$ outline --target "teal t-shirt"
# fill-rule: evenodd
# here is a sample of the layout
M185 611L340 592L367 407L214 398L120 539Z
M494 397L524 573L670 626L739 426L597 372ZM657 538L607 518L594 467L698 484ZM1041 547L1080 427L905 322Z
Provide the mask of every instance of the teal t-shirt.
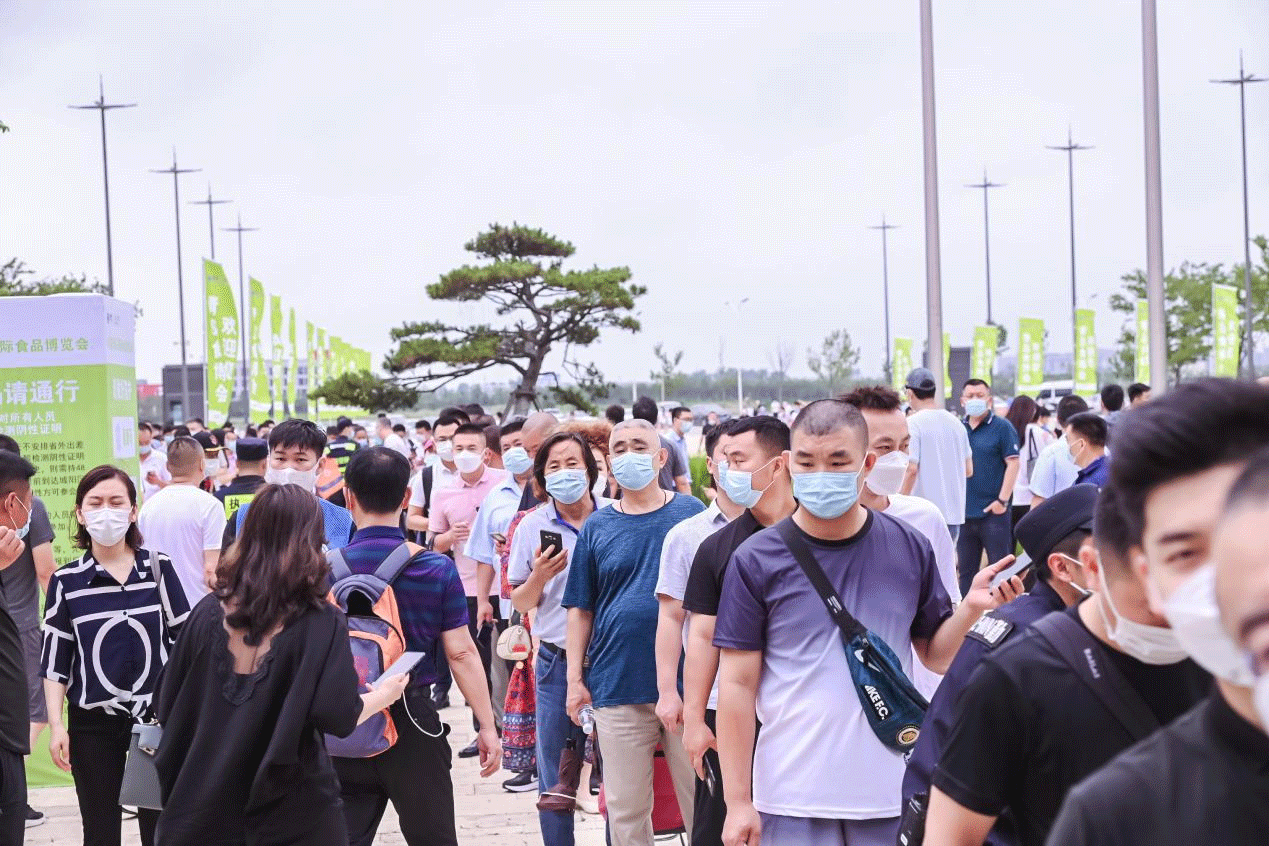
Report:
M611 505L593 514L585 524L574 549L562 606L590 611L594 616L592 633L587 655L591 663L585 679L595 707L655 703L658 698L655 658L655 641L658 613L655 589L659 572L662 544L669 529L705 509L695 497L677 493L664 507L644 515L625 515Z

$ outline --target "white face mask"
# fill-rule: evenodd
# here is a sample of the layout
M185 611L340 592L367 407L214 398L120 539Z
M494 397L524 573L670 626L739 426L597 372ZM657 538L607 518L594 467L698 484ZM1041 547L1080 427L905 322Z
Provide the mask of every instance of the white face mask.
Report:
M282 485L289 484L294 485L310 493L315 493L316 487L317 467L315 466L307 470L299 470L289 467L277 469L270 467L266 470L265 479L267 484Z
M1146 625L1124 618L1116 607L1107 587L1103 567L1098 567L1100 590L1097 597L1098 608L1101 612L1110 638L1123 652L1144 663L1154 665L1174 664L1188 657L1188 653L1181 646L1175 633L1169 628ZM1107 617L1105 610L1107 604L1116 619L1114 628Z
M82 512L86 528L93 541L105 547L110 547L119 543L126 535L131 524L131 508L100 508Z
M454 460L454 450L452 441L444 440L436 440L435 445L436 454L442 461L451 462Z
M910 460L908 454L900 451L894 451L878 458L865 482L866 487L876 494L887 497L897 495L902 485Z
M1250 688L1257 683L1246 656L1227 634L1220 620L1215 594L1215 567L1209 563L1193 573L1181 583L1163 605L1164 612L1179 642L1190 656L1204 669L1232 684Z
M604 497L607 491L608 479L606 475L601 473L596 482L592 487L592 492L595 497Z
M478 452L462 451L454 454L453 461L460 472L466 474L475 472L483 463L483 456Z

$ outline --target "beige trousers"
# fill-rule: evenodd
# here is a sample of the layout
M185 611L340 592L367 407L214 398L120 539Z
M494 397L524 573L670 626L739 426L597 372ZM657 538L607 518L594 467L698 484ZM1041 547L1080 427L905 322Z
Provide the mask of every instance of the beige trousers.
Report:
M612 846L654 846L651 816L653 808L653 762L656 746L662 745L673 780L676 794L686 830L691 833L695 783L695 775L679 734L666 732L656 715L654 704L615 706L595 709L596 727L602 756L604 788Z

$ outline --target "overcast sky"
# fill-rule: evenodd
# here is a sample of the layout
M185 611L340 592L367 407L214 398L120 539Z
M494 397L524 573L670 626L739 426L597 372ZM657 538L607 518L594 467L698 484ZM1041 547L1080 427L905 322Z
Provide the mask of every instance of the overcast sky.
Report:
M684 369L715 368L724 336L727 364L762 368L779 341L797 346L796 372L806 372L806 348L844 327L862 348L864 370L881 373L881 240L866 227L888 216L894 334L921 338L925 328L918 3L509 2L476 4L0 1L0 117L12 130L0 138L0 261L17 255L40 273L106 275L98 115L65 108L94 100L101 73L109 101L141 104L108 116L117 296L140 301L137 372L151 381L178 355L172 181L147 170L169 166L174 144L182 166L202 168L181 183L187 319L192 361L202 357L199 258L209 252L206 207L183 205L212 191L235 202L217 209L219 228L243 215L247 271L317 324L381 357L390 349L388 330L405 319L492 320L491 309L429 303L423 287L468 258L461 244L489 223L515 221L545 228L577 245L576 265L627 265L650 293L638 304L643 333L607 335L587 353L614 379L647 378L655 342L685 351ZM994 314L1014 332L1019 315L1046 319L1055 349L1070 349L1066 155L1044 149L1067 138L1097 147L1076 158L1077 269L1082 304L1097 307L1099 343L1110 346L1122 322L1106 307L1122 273L1145 265L1139 2L1132 0L965 1L934 4L944 314L955 344L963 344L984 316L982 194L962 186L988 175L1008 186L991 192ZM1269 4L1261 0L1159 3L1165 262L1242 260L1237 90L1207 80L1235 75L1241 46L1249 69L1269 76ZM1252 231L1269 234L1269 83L1247 89ZM217 231L217 255L237 285L233 234ZM749 297L739 318L724 303Z

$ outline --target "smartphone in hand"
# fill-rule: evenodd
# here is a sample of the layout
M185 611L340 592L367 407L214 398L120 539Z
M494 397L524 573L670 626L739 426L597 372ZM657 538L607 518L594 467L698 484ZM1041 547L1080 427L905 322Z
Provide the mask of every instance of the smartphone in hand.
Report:
M563 547L563 540L560 533L543 530L540 533L540 546L543 554L552 557L562 551Z

